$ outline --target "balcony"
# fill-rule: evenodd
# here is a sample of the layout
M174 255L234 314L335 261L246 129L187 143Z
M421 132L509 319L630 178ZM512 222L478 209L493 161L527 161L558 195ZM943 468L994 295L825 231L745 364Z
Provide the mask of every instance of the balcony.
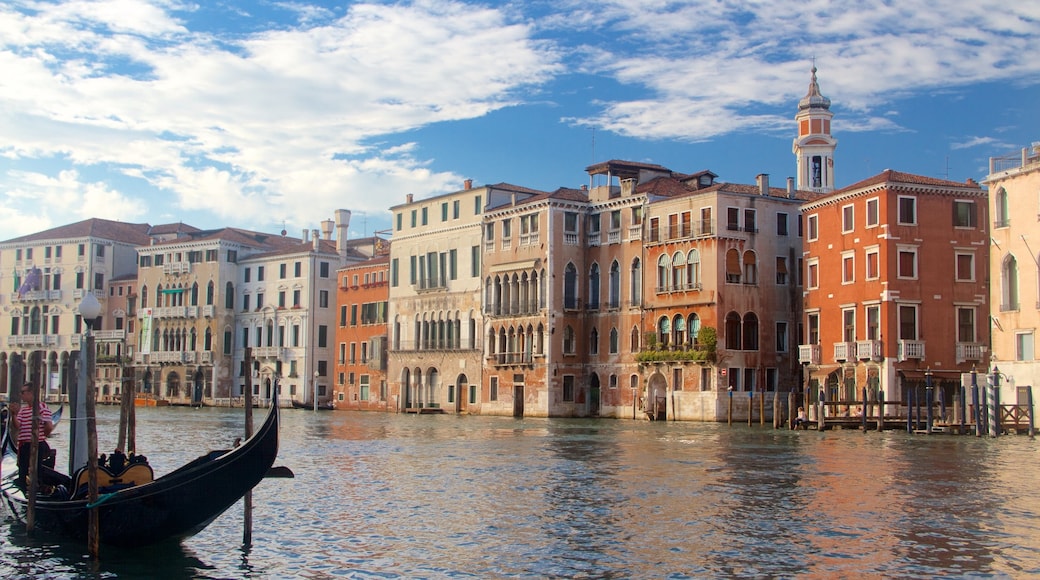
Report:
M590 232L587 237L589 247L602 245L602 240L600 232Z
M899 361L905 361L911 359L916 359L923 360L925 357L925 345L924 341L901 340L898 343L898 354L897 356Z
M8 346L23 347L32 347L55 346L60 344L60 335L33 334L19 335L9 336L7 342Z
M162 364L165 363L185 363L185 352L170 352L154 352L150 354L150 362Z
M180 262L172 262L163 264L163 273L167 275L174 274L190 273L191 269L191 263L182 261Z
M202 364L213 364L213 353L208 351L204 352L200 353L200 358L199 362Z
M253 355L255 358L276 359L280 357L282 347L266 346L268 347L253 347Z
M204 317L209 318L214 317L215 313L215 306L211 305L207 305L202 307L202 312Z
M821 361L821 349L819 344L809 344L807 345L799 345L798 357L801 364L808 364L819 365Z
M27 292L21 295L15 293L14 296L18 301L23 302L61 301L62 297L62 290L36 290Z
M120 341L125 340L126 334L124 329L120 329L116 330L104 330L94 331L93 335L94 335L96 341Z
M567 245L574 245L574 246L578 245L578 233L568 233L564 232L564 244Z
M868 340L864 341L856 341L856 358L862 360L879 360L883 358L882 343L878 340Z
M629 226L628 231L628 240L640 240L642 237L642 224L635 225Z
M621 234L620 229L616 231L608 231L607 237L608 244L617 244L621 242Z
M532 353L516 352L518 353L498 353L489 355L488 357L492 362L496 366L523 365L533 364L533 357Z
M843 362L856 359L856 343L852 342L839 342L834 344L834 361Z
M986 348L984 345L977 343L956 343L956 361L958 364L971 361L982 361Z
M197 317L198 308L196 307L176 306L178 307L169 307L153 308L153 316L157 318L193 318Z

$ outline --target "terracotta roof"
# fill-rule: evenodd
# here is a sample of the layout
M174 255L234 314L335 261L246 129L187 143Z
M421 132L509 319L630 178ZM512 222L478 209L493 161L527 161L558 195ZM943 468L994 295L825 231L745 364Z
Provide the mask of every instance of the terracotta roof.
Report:
M383 264L389 264L390 260L390 256L384 254L359 262L352 263L348 265L344 266L339 269L341 271L377 266Z
M679 180L672 177L658 177L643 183L636 186L635 191L637 193L646 194L664 197L676 197L692 193L698 191Z
M75 223L61 226L50 229L7 240L1 243L18 243L58 239L79 238L93 237L137 245L145 245L149 243L150 239L147 234L150 227L147 223L129 223L96 218L92 218Z
M585 171L591 175L603 174L608 172L614 175L638 174L639 170L649 170L668 173L672 172L667 168L659 165L648 163L619 160L608 160L608 161L597 163L586 167Z
M887 169L878 174L836 191L831 195L885 183L899 183L911 185L916 185L973 189L982 189L974 180L969 183L952 181L907 173Z
M177 222L179 223L161 224L153 226L148 230L148 234L154 236L159 236L171 234L193 233L202 231L198 228L182 222Z

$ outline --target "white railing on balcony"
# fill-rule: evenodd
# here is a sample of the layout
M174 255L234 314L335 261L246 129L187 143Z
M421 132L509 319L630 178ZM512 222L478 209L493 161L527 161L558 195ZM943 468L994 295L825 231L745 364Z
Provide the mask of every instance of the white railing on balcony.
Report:
M608 231L607 238L608 244L617 244L621 242L621 234L620 229L616 231Z
M163 274L174 274L189 273L191 270L191 264L188 262L183 261L179 262L171 262L163 264Z
M910 359L925 359L925 341L900 340L898 344L898 360L903 361Z
M93 333L96 341L119 341L124 340L126 335L124 329L120 329L116 330L98 330Z
M205 364L212 364L213 360L213 353L208 351L203 351L205 352L200 353L200 363Z
M196 357L196 352L184 352L183 362L188 363L195 363Z
M588 236L588 244L591 248L591 246L601 246L601 234L598 232L595 233L590 233Z
M578 233L568 233L564 232L564 245L578 245Z
M185 362L185 352L172 352L153 352L150 356L150 361L153 363L181 363Z
M642 224L635 225L629 226L628 231L628 240L640 240L642 236Z
M9 336L7 343L10 346L24 347L41 346L57 346L60 342L60 335L31 334L29 335L19 335Z
M177 307L162 307L153 309L153 316L157 318L188 318L188 307L179 306Z
M881 341L877 340L856 341L856 358L862 360L880 360L883 355Z
M969 361L981 361L985 350L985 346L977 343L956 343L956 360L957 364Z
M278 358L280 355L281 347L275 347L255 347L253 350L253 356L259 358Z
M816 365L820 364L821 354L820 344L810 344L808 345L799 345L799 362L803 364L812 364Z
M847 361L855 358L856 351L854 342L841 342L837 343L834 343L834 361Z
M21 295L15 293L14 295L19 301L24 302L44 301L61 300L62 296L62 290L36 290L34 291L29 291Z
M202 307L202 312L204 317L211 318L215 315L215 306L211 305L207 305Z

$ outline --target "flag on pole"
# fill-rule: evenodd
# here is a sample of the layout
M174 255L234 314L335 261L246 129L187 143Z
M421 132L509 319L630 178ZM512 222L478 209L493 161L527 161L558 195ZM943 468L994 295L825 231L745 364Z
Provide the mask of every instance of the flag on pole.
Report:
M19 299L23 299L26 293L39 289L42 273L40 269L35 266L27 271L25 279L18 290Z

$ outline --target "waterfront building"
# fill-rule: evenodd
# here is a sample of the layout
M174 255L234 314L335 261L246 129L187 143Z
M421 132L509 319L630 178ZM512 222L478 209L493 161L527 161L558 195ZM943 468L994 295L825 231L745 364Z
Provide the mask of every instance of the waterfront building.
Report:
M992 364L1001 372L1001 403L1026 405L1026 392L1019 391L1020 387L1040 385L1040 363L1037 359L1036 337L1040 322L1040 232L1037 226L1040 213L1040 141L1014 155L990 158L989 175L983 181L989 187L992 222L989 266L990 282L989 298L992 305Z
M530 191L505 185L474 187L471 180L466 180L463 190L419 200L408 194L405 204L392 206L393 238L390 251L388 317L390 328L387 374L389 392L401 393L397 409L410 412L478 413L488 394L480 392L483 362L481 333L484 323L481 306L482 220L485 206L492 196L510 196L513 191Z
M8 392L12 359L23 360L32 352L41 351L42 366L37 369L23 369L15 380L25 376L39 377L45 398L53 400L67 395L70 382L75 380L70 372L70 358L79 351L85 327L78 312L78 304L87 293L93 293L102 306L102 314L95 327L106 331L115 329L117 307L113 309L109 299L110 281L135 274L136 268L136 247L148 243L150 226L93 218L4 241L0 245L0 324L4 336L0 354L0 391Z
M799 348L799 360L805 367L808 393L813 399L822 392L828 400L860 400L865 386L873 399L880 388L887 401L907 401L909 389L924 398L927 381L936 388L935 395L950 404L959 389L961 374L986 367L990 309L988 278L990 243L987 192L971 179L961 183L888 170L801 206L805 225L804 268L804 329Z
M646 192L654 191L646 216L648 225L644 254L648 269L644 301L646 343L638 358L647 385L646 404L648 414L676 419L713 421L725 419L730 392L741 392L740 401L744 409L749 395L794 390L800 382L794 345L801 304L799 270L802 242L798 206L819 195L794 189L793 179L787 179L787 188L770 188L768 175L760 174L755 185L714 183L715 175L707 171L691 175L674 174L646 184Z
M336 346L334 396L335 406L340 409L373 410L385 411L397 408L398 392L389 391L387 380L388 340L388 308L390 281L389 243L382 239L375 257L343 267L337 271L338 284L337 299L338 316L335 338Z
M135 273L110 279L108 283L107 298L100 326L95 328L94 333L96 345L96 380L98 401L105 403L115 403L120 401L123 390L134 384L133 354L136 350L137 338L136 334L137 298L137 277Z

